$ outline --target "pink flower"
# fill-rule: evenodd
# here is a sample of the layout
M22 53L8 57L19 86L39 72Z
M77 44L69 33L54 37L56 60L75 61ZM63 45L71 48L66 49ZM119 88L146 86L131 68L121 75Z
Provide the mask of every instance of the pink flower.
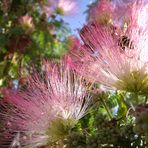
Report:
M27 15L23 16L22 15L19 19L19 22L26 31L26 33L30 33L34 31L35 27L34 29L33 18L31 16Z
M50 6L48 6L44 5L43 7L42 5L42 13L44 13L47 17L47 18L51 16L53 12Z
M110 24L114 24L118 22L116 21L120 21L118 23L123 23L124 20L125 22L125 16L126 16L130 15L129 6L135 1L133 0L111 0L113 1L107 0L101 0L99 1L98 1L91 6L89 10L89 21L91 22L96 21L101 24L105 25ZM119 25L121 24L117 24Z
M146 16L148 9L148 2L146 2L143 0L135 0L137 1L131 0L124 0L126 1L120 0L116 0L118 1L114 1L115 8L114 11L114 19L119 20L117 21L122 20L121 24L126 22L127 24L130 18L130 23L133 22L131 23L136 23L137 21L138 25L145 25L148 19L147 18L147 14ZM134 22L135 19L136 22ZM132 20L133 18L134 20Z
M89 21L96 21L100 23L101 24L106 24L110 22L112 18L114 7L114 5L108 0L101 0L99 1L92 6L91 7L89 11Z
M115 89L124 90L132 92L145 93L148 89L148 66L147 68L148 56L147 48L148 40L148 27L147 18L144 16L148 13L147 4L143 0L130 4L130 11L132 12L128 18L128 24L124 23L123 25L119 26L103 26L97 23L89 23L88 25L84 26L80 33L82 39L85 44L80 46L76 51L72 50L69 56L69 63L72 68L76 69L79 73L88 78L92 81L96 81L111 89ZM139 20L143 15L145 19L141 19L146 23L138 23ZM143 10L146 13L142 14Z
M46 5L44 4L41 5L41 12L45 14L46 14L47 17L50 17L54 12L61 15L72 15L76 13L77 9L77 2L73 0L48 0L48 3Z
M114 25L123 25L125 22L128 16L130 16L131 12L130 13L131 9L130 6L133 4L134 0L113 0L112 3L113 7L114 5L114 10L112 15L113 17L113 21Z
M61 14L68 15L74 14L77 10L77 5L76 1L72 0L59 0L57 5L58 9L62 10L61 11Z
M56 6L56 2L52 0L48 0L47 3L48 4L43 4L45 3L41 4L41 13L45 14L47 17L47 18L51 16L53 13Z
M86 87L86 83L82 77L78 77L76 73L72 73L66 65L62 64L57 65L50 62L45 62L44 67L44 72L40 76L36 71L34 74L28 81L28 85L21 89L16 92L12 90L5 89L4 94L4 102L0 102L4 109L0 114L2 119L2 123L6 125L3 129L2 135L0 135L0 142L6 142L19 133L19 143L17 139L17 141L21 146L29 148L35 148L39 146L45 145L58 140L68 132L77 122L81 118L85 115L89 105L90 105L90 97L87 95L85 87Z

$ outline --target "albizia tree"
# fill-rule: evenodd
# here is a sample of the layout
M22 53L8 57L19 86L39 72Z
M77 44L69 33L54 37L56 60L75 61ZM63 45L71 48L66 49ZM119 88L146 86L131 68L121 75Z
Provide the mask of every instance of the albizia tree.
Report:
M3 90L4 98L3 103L0 104L3 109L0 114L2 119L2 125L6 125L1 129L0 138L0 142L1 146L9 146L11 141L12 147L17 146L18 142L22 147L31 148L35 148L40 146L49 145L55 142L63 139L75 125L81 117L82 117L86 114L87 110L90 105L90 98L86 90L87 85L83 77L78 77L75 72L70 72L69 68L63 63L58 65L50 62L45 62L44 67L44 71L41 75L36 72L29 78L26 85L18 90L13 90L7 89ZM18 139L15 138L18 137Z
M58 64L45 61L41 67L41 72L33 71L32 76L28 77L26 83L18 88L3 89L3 99L0 103L0 116L1 120L0 127L0 146L14 148L15 146L27 148L39 148L43 147L70 148L124 148L147 147L148 143L148 96L148 64L147 52L148 36L148 3L142 0L120 0L114 1L104 0L100 0L92 7L90 7L88 23L80 31L80 35L83 43L78 39L70 36L68 45L71 49L62 62ZM21 18L23 27L29 25L33 30L32 20L29 16ZM61 8L63 5L68 6L67 11L74 6L72 2L70 6L68 2L61 0L56 11L62 13ZM100 84L102 84L107 89L101 89ZM27 24L23 23L24 18L28 20Z
M113 3L108 1L104 2L103 0L98 2L97 7L91 11L90 15L91 21L81 29L80 34L84 44L76 46L78 48L70 51L69 57L69 61L72 67L76 70L82 75L89 78L93 81L96 81L112 89L125 90L131 92L146 93L148 89L148 71L147 73L148 51L147 47L148 41L148 20L147 16L148 10L148 3L141 0L137 0L133 2L128 3L122 7L116 4L113 8ZM97 14L97 8L99 8L100 14L102 12L101 18ZM120 13L124 11L127 13ZM109 10L109 6L111 7Z

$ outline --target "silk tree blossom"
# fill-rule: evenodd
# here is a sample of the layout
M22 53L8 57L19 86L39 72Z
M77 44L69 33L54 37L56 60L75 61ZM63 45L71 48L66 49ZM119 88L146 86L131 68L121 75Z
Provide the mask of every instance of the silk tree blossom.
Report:
M111 20L113 16L112 16L114 8L114 5L108 0L102 0L98 1L99 2L93 4L90 8L89 13L89 21L96 21L100 23L101 24L106 24L110 23Z
M51 15L52 15L53 11L51 7L47 5L43 5L41 8L41 12L47 16L48 19Z
M113 20L112 21L113 25L124 25L124 23L128 23L127 24L131 23L131 22L133 23L134 21L135 20L137 24L143 26L147 23L147 16L148 6L148 2L147 2L144 0L123 0L125 1L121 0L114 0L110 2L110 4L113 8L112 14L113 18L112 18ZM134 20L132 20L133 18ZM129 21L130 19L130 22Z
M62 15L72 15L76 13L78 6L77 2L73 0L48 0L47 4L41 4L41 13L47 14L45 15L48 17L49 17L53 14L56 13Z
M77 2L74 0L59 0L57 6L57 10L60 10L60 14L67 15L71 15L75 13L76 13L78 6L77 7Z
M33 21L33 18L31 16L27 15L23 16L21 16L18 21L19 21L19 22L25 30L27 34L28 33L32 33L35 29Z
M86 91L86 82L82 77L78 77L76 73L70 71L68 67L64 64L51 64L51 62L45 62L43 75L39 75L36 71L34 74L28 81L28 84L19 90L17 91L6 89L3 91L4 97L4 101L0 103L4 110L0 113L2 120L2 124L6 125L1 130L0 139L0 143L7 143L11 138L16 136L19 132L19 141L17 141L22 147L31 148L35 148L40 146L47 145L51 142L54 142L62 138L73 128L77 121L85 115L90 104L90 98Z
M148 16L147 18L148 10L148 2L146 2L143 0L137 0L131 5L130 10L130 14L127 18L128 22L128 27L126 31L127 36L130 38L134 45L137 49L139 52L139 58L144 62L148 62L148 58L147 54L148 50L147 48L148 40Z
M148 14L147 6L148 4L141 0L131 4L130 9L131 13L128 17L128 23L126 27L114 26L103 26L95 22L84 26L80 33L81 37L85 44L80 46L76 49L71 51L69 57L69 64L80 73L84 76L88 78L92 81L96 81L111 89L115 89L124 90L131 92L142 93L146 93L148 89L148 69L147 65L148 61L148 54L147 50L148 40L148 23L139 23L139 18L146 15L140 12L144 11ZM144 22L147 22L147 18L145 16Z
M112 24L120 25L125 21L125 16L128 16L130 13L129 9L130 5L134 3L134 0L111 0L113 1L109 0L100 0L98 1L91 6L89 10L89 22L96 21L101 24L104 25Z
M129 10L130 5L132 5L133 4L135 0L112 0L111 2L113 6L114 4L114 10L113 15L114 19L116 19L126 21L124 19L126 18L124 17L130 15L130 10L129 12L130 8Z
M45 14L48 19L54 12L54 8L55 10L56 4L57 2L52 0L48 0L46 4L45 5L43 1L43 5L41 1L41 13Z

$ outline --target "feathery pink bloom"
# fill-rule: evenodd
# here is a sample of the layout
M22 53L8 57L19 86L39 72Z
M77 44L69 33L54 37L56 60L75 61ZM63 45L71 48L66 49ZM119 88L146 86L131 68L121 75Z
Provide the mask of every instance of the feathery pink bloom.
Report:
M19 19L19 22L26 31L26 33L30 33L34 31L35 28L33 22L33 18L31 16L27 15L23 16L22 15Z
M48 6L44 5L43 7L42 5L42 13L46 15L47 17L47 18L51 16L53 12L50 6Z
M118 23L123 23L121 22L125 21L125 16L126 16L130 15L129 6L135 1L133 0L111 0L113 1L109 0L101 0L99 1L98 1L90 7L89 14L89 21L91 22L96 21L101 24L105 25L110 24L114 24L118 22L116 21L120 21ZM117 24L119 25L121 24Z
M6 89L4 92L4 100L1 104L4 110L0 113L2 120L2 124L7 125L1 130L3 130L0 135L0 142L8 142L11 138L15 136L19 133L19 142L21 146L28 148L35 148L39 146L45 145L49 143L53 140L57 140L58 136L62 135L55 135L59 133L64 135L63 131L58 131L61 127L60 122L67 128L68 127L73 128L77 121L85 115L89 105L90 105L90 98L86 91L86 83L82 77L78 77L76 73L72 73L66 65L62 64L56 65L49 62L45 62L44 71L42 75L35 73L28 81L28 85L21 89L16 92L13 90Z
M41 12L45 14L46 14L47 17L49 17L55 12L61 15L71 15L76 13L78 6L77 2L73 0L48 0L48 3L45 5L41 5Z
M114 5L108 0L101 0L91 6L91 7L89 11L89 21L96 21L102 24L106 24L110 22L111 21L114 8Z
M58 0L58 2L57 6L60 10L61 8L62 13L65 15L70 15L76 13L77 9L77 2L74 0Z
M141 93L148 91L148 66L147 68L148 56L147 48L148 40L148 23L139 23L139 18L148 14L147 3L141 0L139 1L137 0L136 2L131 4L130 9L131 13L128 17L128 24L124 24L121 26L103 26L97 23L91 23L83 27L80 33L81 37L84 42L84 44L76 50L72 50L69 56L69 64L80 73L84 76L88 78L92 81L96 81L110 88L115 89L126 90L132 92L137 92ZM147 22L148 17L141 21ZM146 13L142 14L143 10Z
M47 3L48 4L41 4L41 13L45 14L47 17L47 18L51 16L53 13L56 6L56 2L52 0L48 0Z

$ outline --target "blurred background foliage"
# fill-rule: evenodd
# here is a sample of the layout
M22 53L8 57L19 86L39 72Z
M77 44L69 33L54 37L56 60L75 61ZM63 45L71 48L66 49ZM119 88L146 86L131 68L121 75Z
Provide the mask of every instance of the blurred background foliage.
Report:
M10 80L23 80L27 73L29 73L30 64L34 64L38 65L42 61L40 60L44 58L53 59L58 59L66 53L68 41L67 37L71 34L71 30L67 23L64 22L62 17L63 13L62 8L58 8L56 4L47 0L30 0L32 1L24 0L2 0L0 3L0 86L6 86L12 85L13 82Z

